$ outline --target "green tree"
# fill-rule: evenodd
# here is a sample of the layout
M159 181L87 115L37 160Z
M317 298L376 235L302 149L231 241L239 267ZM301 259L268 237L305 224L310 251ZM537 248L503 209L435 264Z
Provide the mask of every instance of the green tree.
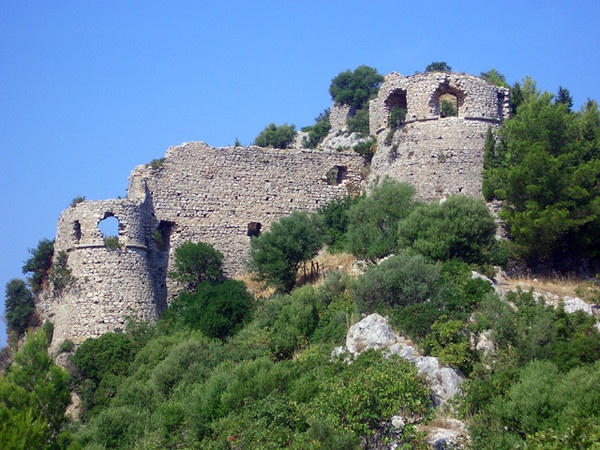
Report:
M351 133L355 132L365 136L369 135L369 112L368 108L362 108L364 109L357 110L354 116L347 119L348 131Z
M519 108L516 116L504 124L500 132L501 141L496 150L497 166L486 170L488 179L493 185L486 187L486 193L492 191L495 197L505 200L505 207L501 213L508 225L517 255L529 260L544 259L562 249L588 256L598 256L600 249L594 244L600 237L600 161L598 157L598 109L593 107L578 114L570 113L566 104L553 102L553 97L550 93L539 94L534 83L530 81L524 90L524 101Z
M481 78L487 81L500 87L509 87L507 82L505 76L493 68L486 72L482 72L480 75Z
M268 147L270 146L276 148L283 149L289 146L293 141L296 134L295 126L294 124L290 125L285 124L277 126L274 122L265 127L255 139L254 144L260 147Z
M452 71L451 67L445 62L443 61L441 62L433 62L426 66L425 71L426 72L450 72Z
M224 277L222 268L223 260L223 255L212 246L203 242L195 243L188 241L179 246L175 251L175 270L168 274L176 280L185 285L188 292L195 292L200 283L207 281L212 283L216 283L222 281Z
M411 185L399 183L390 179L386 179L379 185L374 188L369 196L359 198L348 210L349 224L346 238L348 249L351 253L359 257L374 261L392 253L397 246L398 221L407 216L415 206L414 196L415 190Z
M361 65L353 71L347 70L340 73L332 79L329 90L332 99L335 103L347 105L351 106L357 111L363 108L369 100L376 95L384 78L376 69L369 67L365 65Z
M265 281L279 290L285 292L291 291L295 284L298 270L301 263L314 257L322 244L322 239L320 221L318 215L295 211L290 216L284 217L272 224L270 230L251 240L250 261L250 266L259 280Z
M33 293L36 294L40 292L46 285L52 264L52 258L54 250L54 240L45 239L40 240L36 249L28 249L31 256L24 264L22 268L24 274L32 273L29 280Z
M3 448L12 449L34 448L45 449L58 448L57 439L66 421L64 413L70 398L67 373L61 368L54 364L47 351L48 341L45 331L43 329L29 335L23 347L15 355L14 362L5 377L0 374L0 438Z
M561 103L567 106L567 107L570 111L573 105L573 100L568 89L561 86L559 86L559 88L555 98L555 103Z
M14 332L18 338L25 333L35 310L35 306L33 296L24 281L20 279L12 279L6 285L5 308L5 315L8 332Z

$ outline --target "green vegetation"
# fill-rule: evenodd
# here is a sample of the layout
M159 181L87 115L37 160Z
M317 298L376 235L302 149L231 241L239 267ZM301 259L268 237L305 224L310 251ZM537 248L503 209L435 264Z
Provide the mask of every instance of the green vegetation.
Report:
M365 107L368 101L376 95L383 80L383 76L375 69L362 64L353 71L347 70L340 73L332 79L329 90L332 99L335 103L352 106L357 112Z
M406 118L407 111L405 108L398 106L394 106L390 112L388 120L388 127L394 128L401 126L404 122Z
M329 108L328 108L315 118L315 125L305 127L301 129L304 132L308 132L308 138L303 138L302 145L307 148L316 148L321 141L326 137L331 128L331 124L329 120L329 116L330 112Z
M589 101L579 113L570 112L568 105L560 101L553 102L553 96L548 93L539 94L532 81L525 80L522 87L523 99L514 118L506 122L499 132L499 142L496 146L486 145L486 158L484 170L484 191L488 198L498 198L505 201L505 207L501 214L510 229L513 253L531 262L550 259L566 252L580 256L599 257L598 246L593 244L600 238L600 219L598 179L600 179L600 155L598 146L600 135L600 112L595 101Z
M441 101L440 112L441 117L453 117L457 116L457 108L455 102L448 100L444 99Z
M425 69L425 72L451 72L452 70L450 66L445 62L441 61L443 62L433 62L427 65Z
M27 329L34 314L35 310L34 297L23 280L19 279L12 279L6 284L5 305L5 316L8 332L15 334L17 338L23 335Z
M73 199L70 204L70 207L75 207L76 205L85 201L85 197L83 196L78 196Z
M52 258L54 250L54 240L40 239L37 249L28 249L31 256L24 264L22 268L23 273L26 274L31 273L28 281L34 294L40 293L47 285L49 273L52 265Z
M111 250L117 250L121 248L121 244L120 244L118 236L105 236L103 239L104 246L108 249Z
M295 125L289 125L285 124L277 126L274 122L265 127L255 139L254 144L260 147L271 147L281 149L287 148L293 141L296 134Z
M505 76L493 68L488 71L480 73L480 77L485 80L500 87L509 87L506 81Z
M257 279L267 282L281 292L289 292L295 285L298 270L301 263L314 257L322 244L322 239L319 222L316 216L295 211L291 215L273 223L270 230L251 240L250 262L252 270L256 272Z
M14 362L5 375L0 374L0 440L3 448L12 449L34 448L39 449L53 449L64 448L66 433L60 436L67 419L64 414L69 401L69 394L67 374L64 370L54 364L47 351L48 339L44 329L28 335L23 347L14 355Z
M223 262L223 255L212 246L203 242L195 243L188 241L179 246L175 251L175 270L168 275L183 284L188 292L192 292L196 291L199 285L204 282L216 283L222 281L224 277L222 268Z

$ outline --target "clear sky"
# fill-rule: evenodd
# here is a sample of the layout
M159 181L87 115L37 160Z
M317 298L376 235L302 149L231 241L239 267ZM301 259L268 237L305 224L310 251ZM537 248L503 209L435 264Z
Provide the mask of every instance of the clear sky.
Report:
M577 109L589 98L600 100L600 4L597 0L433 1L370 0L172 1L99 0L54 1L0 0L0 174L1 244L0 281L3 290L10 278L23 277L21 266L41 238L54 239L57 218L76 196L94 200L125 196L129 173L135 166L163 156L168 147L190 141L204 141L213 146L231 145L237 139L248 145L269 122L307 125L331 103L328 91L330 80L340 72L366 63L383 74L396 71L409 76L434 61L445 61L455 70L476 75L495 67L511 84L530 74L541 89L556 92L559 85L570 89ZM4 323L0 324L0 347L6 343Z

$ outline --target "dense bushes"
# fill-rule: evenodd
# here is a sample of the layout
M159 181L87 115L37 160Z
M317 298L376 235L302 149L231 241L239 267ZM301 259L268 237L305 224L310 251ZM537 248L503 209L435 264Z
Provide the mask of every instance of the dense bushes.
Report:
M376 95L383 80L383 76L377 73L376 69L363 65L361 65L353 71L347 70L340 73L332 79L329 90L332 100L337 103L351 106L357 111L363 108L369 99Z
M172 322L171 326L184 327L201 330L206 336L223 339L233 334L242 327L251 318L252 304L252 297L247 291L244 283L233 280L226 280L220 283L201 282L194 293L182 293L171 305L164 315L163 319Z
M223 255L208 244L201 242L197 243L185 242L175 250L175 270L168 274L173 278L183 284L189 292L194 292L200 283L205 282L215 283L223 280L223 273L222 269L223 259Z

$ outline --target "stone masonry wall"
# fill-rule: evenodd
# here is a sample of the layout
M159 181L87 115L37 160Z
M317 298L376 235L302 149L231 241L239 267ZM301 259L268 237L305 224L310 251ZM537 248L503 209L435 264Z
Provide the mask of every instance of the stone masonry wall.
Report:
M462 194L474 197L481 197L483 153L488 127L497 127L509 114L509 91L470 75L441 72L434 72L404 77L396 73L386 76L376 99L370 101L370 132L377 137L377 150L372 161L370 185L386 177L413 184L419 197L426 200L438 200L451 195ZM400 127L392 128L386 123L394 105L407 109L406 120ZM455 103L457 116L442 117L440 107L442 98L449 98Z
M171 223L169 239L170 265L173 260L173 252L182 243L189 240L208 242L225 255L224 266L228 274L238 274L244 271L250 242L248 232L250 223L260 223L262 232L269 229L271 223L294 210L315 211L331 200L359 188L362 181L363 160L357 154L308 150L280 150L255 147L237 147L213 148L203 143L190 143L168 149L163 165L157 169L140 165L130 176L129 198L148 198L154 214L152 227L158 227L160 223Z

